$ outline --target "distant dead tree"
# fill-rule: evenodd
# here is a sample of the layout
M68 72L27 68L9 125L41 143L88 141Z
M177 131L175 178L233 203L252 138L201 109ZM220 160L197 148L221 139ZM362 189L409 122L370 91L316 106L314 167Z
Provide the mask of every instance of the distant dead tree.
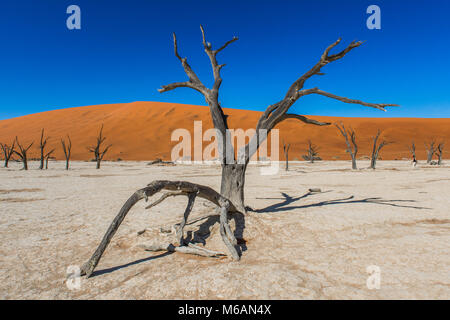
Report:
M283 141L283 149L285 157L286 161L285 159L286 163L285 170L288 171L289 167L288 160L289 162L288 157L290 146L290 144L285 144Z
M103 132L102 134L103 128L103 123L102 125L99 134L97 138L97 142L95 146L89 147L88 148L89 151L94 153L96 164L96 169L100 169L100 164L103 159L104 156L109 149L112 145L111 144L109 145L101 151L102 145L102 144L106 139L106 137L103 137Z
M56 149L52 149L52 150L45 154L45 169L48 169L48 162L50 158L54 158L50 156L52 155L52 154L55 150Z
M373 140L373 148L371 157L371 161L370 168L375 169L376 167L376 162L379 157L379 153L382 148L386 145L391 143L384 140L382 140L377 146L377 142L381 132L382 131L378 130L376 135Z
M444 145L444 142L442 142L438 144L437 149L438 153L437 151L438 159L438 165L441 165L442 163L442 157Z
M24 170L28 170L28 163L27 153L29 149L30 149L34 142L33 142L26 147L22 146L19 141L17 136L16 138L16 142L19 149L19 151L14 150L14 153L18 155L20 158L23 164L23 168Z
M312 140L308 140L308 145L307 154L302 156L304 160L308 161L311 163L312 163L316 160L320 160L322 159L318 156L318 152L319 148L310 141Z
M44 169L44 159L46 159L45 152L45 147L49 138L50 137L44 137L44 127L41 132L40 142L39 146L40 150L40 164L39 169Z
M15 143L16 141L14 140L11 145L12 146L8 146L7 144L0 143L0 146L3 152L4 156L4 167L8 167L9 159L10 161L11 157L14 153Z
M307 118L307 117L289 112L292 105L303 97L311 95L320 95L346 103L363 105L385 111L385 107L396 106L392 104L368 103L360 100L343 97L322 90L317 87L306 88L306 83L311 79L324 74L322 69L329 64L341 59L354 49L362 45L362 41L354 41L340 51L332 52L340 43L340 38L325 49L315 64L307 71L296 79L277 101L267 106L266 110L262 113L256 125L255 132L248 143L237 151L233 146L229 132L229 124L219 99L219 93L222 81L221 70L225 65L218 62L217 57L223 50L238 39L236 36L221 46L215 47L207 40L203 26L201 28L203 48L211 63L213 78L213 83L209 88L200 79L188 62L187 58L179 55L177 40L175 33L173 34L174 54L181 64L188 78L186 81L178 81L163 86L158 90L162 93L179 88L190 88L202 94L208 105L213 125L216 130L219 153L219 159L222 171L220 193L208 187L184 181L154 181L143 188L136 191L124 204L113 220L100 243L88 261L82 265L80 275L91 276L112 238L129 211L137 202L150 197L160 192L166 192L158 203L172 195L188 196L188 202L179 229L177 240L181 239L183 235L183 228L189 216L195 198L199 197L213 202L220 214L220 224L219 228L222 239L233 259L239 260L240 256L237 248L238 242L228 223L228 217L238 213L245 214L247 210L244 201L245 177L248 164L252 157L266 140L268 134L278 125L285 120L294 119L307 123L321 126L331 124ZM206 251L201 247L179 240L180 246L170 244L149 248L170 251L179 251L204 255L212 255L211 250Z
M67 145L65 140L61 139L61 142L65 157L66 161L66 170L69 170L69 163L71 154L71 150L72 146L71 140L69 135L67 135L68 140Z
M408 146L408 147L411 154L413 158L412 163L413 161L414 167L417 163L416 152L416 147L414 142L413 140L410 146Z
M428 144L425 144L427 152L427 164L430 164L432 160L433 156L436 152L438 150L436 145L436 141L433 139L432 138Z
M358 150L356 139L355 131L351 128L346 130L345 125L341 122L339 123L335 123L335 125L339 130L344 138L347 146L346 152L350 154L351 155L352 163L352 169L357 169L356 158Z

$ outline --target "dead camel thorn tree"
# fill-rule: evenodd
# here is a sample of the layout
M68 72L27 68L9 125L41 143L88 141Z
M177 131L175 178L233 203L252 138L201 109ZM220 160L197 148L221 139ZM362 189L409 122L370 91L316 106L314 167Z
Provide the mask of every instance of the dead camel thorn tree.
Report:
M66 165L64 169L69 170L69 163L71 155L71 151L72 145L71 140L69 135L67 135L68 140L67 145L65 141L66 140L61 139L61 142L65 157L66 161Z
M14 153L18 155L20 158L23 164L23 170L28 170L28 162L27 153L29 149L30 149L34 142L32 142L26 147L22 146L19 141L17 137L16 138L16 142L19 149L19 151L14 150Z
M438 159L438 165L441 165L442 163L442 157L444 145L445 145L444 142L442 142L438 144L437 149L438 153L437 151Z
M312 140L308 140L308 143L307 154L302 156L304 160L311 162L309 163L314 163L315 160L320 160L322 159L318 156L318 152L319 148L310 141Z
M217 55L223 50L239 38L235 37L216 49L206 39L204 28L200 26L204 50L211 63L214 82L211 88L206 87L188 63L187 59L180 56L175 32L173 35L174 53L188 77L188 81L176 82L162 86L160 93L180 88L190 88L203 95L208 105L216 133L222 172L221 188L219 193L208 187L181 181L154 181L145 188L137 191L127 200L110 226L97 249L88 262L83 265L81 272L88 276L92 273L109 242L130 209L136 202L164 190L180 192L184 194L190 194L194 193L199 197L206 198L215 204L220 215L220 229L223 240L234 259L239 259L236 249L236 242L228 224L228 212L237 212L245 213L244 195L245 175L249 161L267 137L268 133L281 122L287 119L296 119L306 123L322 126L331 124L311 119L301 115L288 113L291 106L302 97L314 94L321 95L347 103L358 104L379 109L385 111L385 107L397 105L391 104L369 103L332 94L316 88L304 89L305 82L312 77L322 75L321 69L328 64L342 58L352 50L360 46L362 42L353 41L343 50L334 54L329 53L342 41L339 39L327 47L321 55L319 60L311 69L294 81L280 101L268 106L261 116L256 126L256 131L248 144L237 150L237 157L231 142L231 135L227 134L228 128L227 119L219 102L219 90L222 82L221 71L225 65L217 63ZM201 249L184 246L177 247L178 251L183 251L187 248L194 249L199 255ZM189 203L183 219L186 220L189 213L191 204Z
M96 162L96 169L100 169L100 165L102 160L104 156L112 145L111 144L106 147L101 152L103 142L106 140L106 137L103 137L103 132L102 134L103 128L103 123L102 125L97 138L97 142L95 146L89 147L88 148L89 151L94 153L94 158Z
M351 128L350 129L346 129L344 124L341 122L339 123L335 123L336 128L337 127L344 138L347 146L346 152L350 154L352 162L352 169L355 170L357 169L356 158L358 150L355 131Z
M432 138L428 144L425 144L427 152L427 164L430 164L432 160L433 156L436 152L437 150L436 141L433 139Z
M55 150L56 149L52 149L52 150L45 154L45 168L47 171L48 167L48 163L50 158L54 158L52 157L51 156Z
M410 146L408 146L410 152L412 156L412 162L415 167L417 163L416 152L416 147L414 142L413 140Z
M377 168L376 167L376 162L379 157L379 153L382 148L387 145L392 143L393 142L388 142L384 140L382 140L378 145L377 142L381 133L381 132L382 131L378 130L376 135L373 139L373 147L372 151L370 168L373 169Z
M45 147L49 138L50 137L45 137L44 139L44 129L42 129L41 134L39 147L40 151L40 164L39 168L40 170L44 169L44 159L46 159L45 151Z
M9 161L14 153L15 143L16 141L14 140L10 147L6 144L0 143L0 146L3 152L4 156L4 167L7 168L8 166Z
M285 166L285 170L288 171L289 169L289 162L288 157L289 159L289 154L290 144L285 144L283 141L283 150L285 157L286 164Z

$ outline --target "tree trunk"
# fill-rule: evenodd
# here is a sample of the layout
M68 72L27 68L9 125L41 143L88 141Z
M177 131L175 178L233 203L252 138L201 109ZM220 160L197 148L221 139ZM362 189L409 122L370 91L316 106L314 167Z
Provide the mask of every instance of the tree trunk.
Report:
M69 170L69 159L66 159L66 168L65 166L66 170Z
M355 156L352 152L351 154L352 162L352 169L355 170L357 169L356 158L356 154Z
M99 159L97 159L96 162L97 162L96 167L96 169L100 169L100 164L101 160Z
M40 170L44 169L44 150L41 146L40 150L41 154L40 159L40 164L39 168Z
M230 200L237 210L242 213L245 213L244 194L245 176L247 164L222 164L221 195Z

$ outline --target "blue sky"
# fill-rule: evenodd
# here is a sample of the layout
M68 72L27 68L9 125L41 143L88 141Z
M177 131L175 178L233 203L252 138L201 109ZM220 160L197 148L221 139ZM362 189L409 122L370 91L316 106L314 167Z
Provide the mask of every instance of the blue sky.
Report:
M212 78L209 62L202 48L199 24L204 24L209 41L218 47L235 35L240 39L228 47L218 58L220 63L225 63L220 99L224 107L257 110L264 110L268 105L281 99L292 82L311 67L319 58L324 49L339 37L343 37L343 45L355 39L367 41L364 45L354 50L343 59L323 68L326 75L307 82L306 87L317 87L335 94L368 101L401 104L401 108L391 108L388 113L365 107L346 104L319 96L301 98L292 108L291 112L316 115L380 117L450 117L450 61L448 57L450 46L450 0L408 1L398 0L382 1L348 0L284 1L246 0L209 1L79 0L4 0L0 6L0 119L4 119L49 110L78 106L139 101L158 101L205 105L204 99L197 92L184 88L161 94L157 90L162 84L187 80L182 68L174 56L171 34L174 30L178 35L180 55L185 56L204 82L210 85ZM66 9L71 3L81 7L81 30L68 30L66 26ZM381 7L381 30L369 30L366 26L366 9L371 3Z

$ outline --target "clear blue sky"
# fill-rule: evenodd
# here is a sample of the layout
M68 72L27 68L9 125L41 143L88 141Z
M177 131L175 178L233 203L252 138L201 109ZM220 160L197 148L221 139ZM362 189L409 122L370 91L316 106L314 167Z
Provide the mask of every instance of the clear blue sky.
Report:
M178 60L174 58L171 31L178 33L180 55L186 56L203 81L210 84L212 78L209 62L202 48L199 24L205 25L208 40L218 47L235 35L240 38L219 55L219 62L228 64L223 70L223 81L220 99L224 107L260 110L282 98L290 84L317 61L325 47L342 36L344 45L355 39L367 41L364 45L354 50L343 59L325 67L326 76L318 77L306 84L340 95L369 101L401 104L401 108L391 108L388 113L369 108L341 103L319 96L302 98L294 106L291 111L303 114L343 116L392 117L450 117L450 19L450 0L411 1L393 0L388 1L362 0L269 1L261 0L221 1L81 0L3 0L0 5L0 120L48 110L87 105L143 101L159 101L205 105L204 99L197 92L184 88L161 94L156 90L163 84L178 81L186 81L186 77ZM71 3L81 7L82 30L67 30L66 25L66 9ZM366 7L375 3L381 7L381 30L369 30L366 26Z

